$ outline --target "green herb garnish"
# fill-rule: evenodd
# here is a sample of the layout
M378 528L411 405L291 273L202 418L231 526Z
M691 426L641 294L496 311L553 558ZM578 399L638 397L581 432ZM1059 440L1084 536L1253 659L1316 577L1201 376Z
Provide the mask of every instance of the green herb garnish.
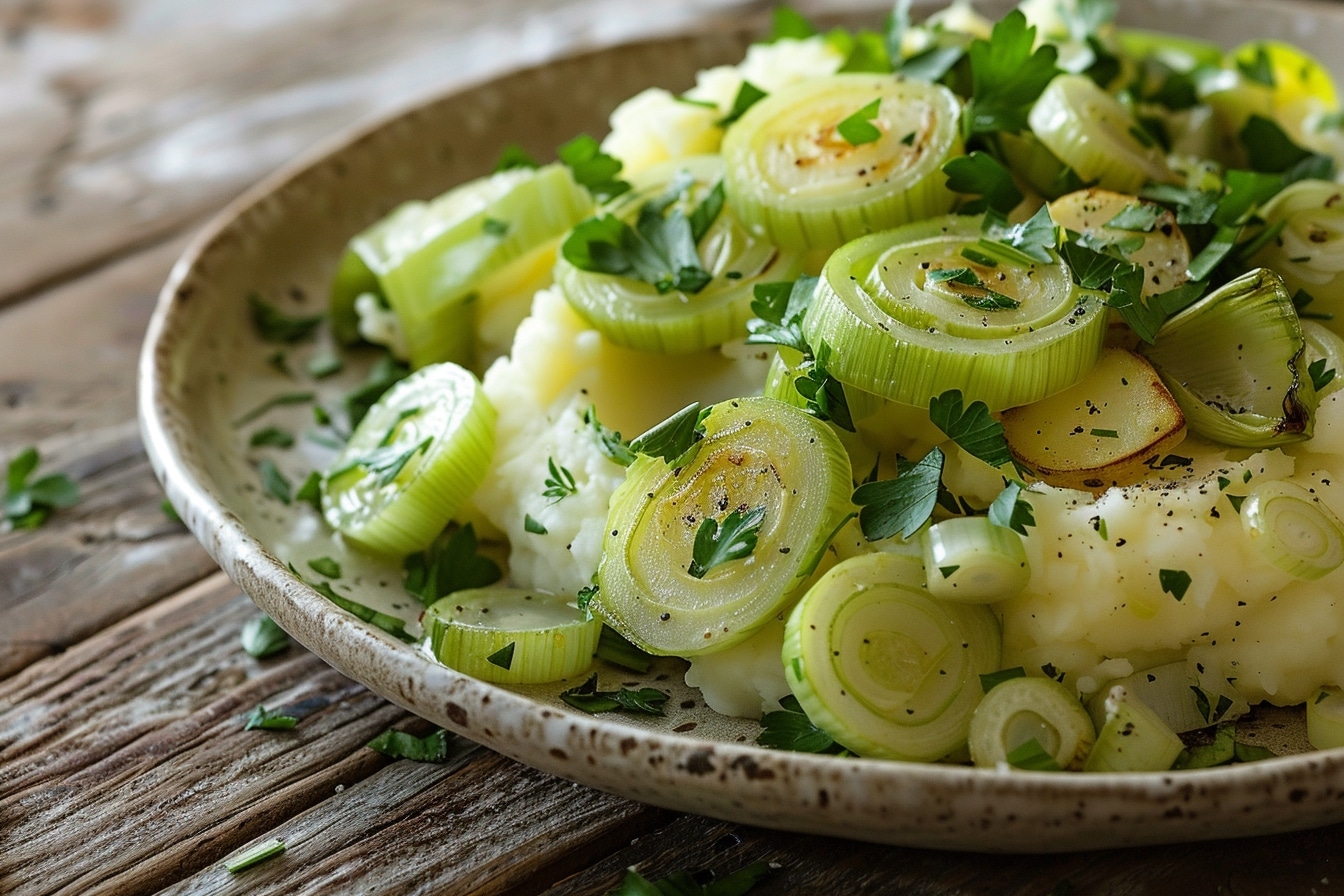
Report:
M40 464L40 455L36 447L27 447L8 462L3 499L3 519L17 529L33 529L42 525L53 511L73 506L79 499L78 485L63 473L45 475L35 479L31 478Z
M671 696L657 689L646 687L637 690L623 687L614 691L597 691L598 676L594 674L582 684L561 692L560 697L568 704L589 713L597 713L613 711L625 711L653 715L664 715L663 706Z
M1002 424L991 416L986 403L976 400L963 409L963 397L960 390L953 389L931 399L929 407L930 421L965 451L994 467L1001 467L1012 463L1013 459Z
M257 705L246 720L244 730L286 730L293 729L298 723L298 717L286 714L283 710L268 710L262 705Z
M441 728L423 737L419 737L403 732L390 729L381 733L368 743L367 747L393 759L407 759L412 761L430 763L441 763L449 760L449 734Z
M589 135L583 134L558 147L557 152L558 159L570 168L576 182L588 189L599 202L604 202L630 190L630 184L618 177L622 167L620 161L602 151L599 143Z
M548 457L548 465L549 475L544 481L545 489L542 494L551 499L550 503L554 504L568 496L577 493L578 489L576 482L571 472L565 466L557 465L552 457Z
M324 315L320 314L311 316L291 316L281 312L253 292L247 298L252 321L262 339L269 342L286 343L293 343L309 338L324 319Z
M858 146L877 141L881 138L883 131L871 122L879 115L880 98L870 102L838 123L836 130L844 140L854 146Z
M281 840L273 838L249 848L224 862L224 867L232 874L236 874L284 853L286 848L285 843Z
M835 742L831 735L816 726L808 717L795 696L790 694L779 700L780 709L765 714L761 721L763 729L755 742L762 746L799 752L836 754L849 752L843 746Z
M765 508L762 504L743 513L739 508L729 512L721 524L712 517L705 517L700 523L693 546L693 556L687 572L695 578L702 578L712 569L724 563L749 557L757 546L758 534L765 517Z
M992 523L1011 529L1020 535L1027 536L1027 528L1036 525L1034 518L1034 507L1021 496L1024 487L1022 483L1014 480L1009 482L992 503L988 511L988 517Z
M264 428L253 433L249 440L249 447L267 447L290 448L295 440L291 432L272 426Z
M487 662L507 671L511 668L516 648L516 642L511 641L502 648L486 657Z
M242 627L240 637L242 647L249 656L258 659L263 659L286 650L291 645L288 636L268 615L261 613L249 619Z
M1178 601L1182 600L1192 582L1191 576L1185 570L1159 569L1159 581L1162 591L1171 595Z
M936 446L916 464L898 464L898 474L895 479L881 480L860 485L853 493L853 502L861 507L859 518L861 530L868 541L876 541L898 534L908 539L929 519L936 504L945 456Z
M441 538L426 551L407 556L402 564L406 574L403 585L407 592L415 596L426 606L455 591L486 587L500 580L503 572L494 560L479 553L478 538L471 523L466 523L445 539Z

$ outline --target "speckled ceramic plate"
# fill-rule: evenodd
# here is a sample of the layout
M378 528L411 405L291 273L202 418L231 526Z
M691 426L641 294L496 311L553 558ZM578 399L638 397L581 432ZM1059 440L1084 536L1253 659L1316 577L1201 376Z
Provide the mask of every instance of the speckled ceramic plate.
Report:
M270 362L276 348L256 339L245 300L254 291L296 310L319 310L345 240L406 198L428 197L489 169L503 143L519 141L541 156L579 131L603 133L606 114L619 100L652 83L684 89L699 68L741 57L747 37L719 32L614 48L520 72L425 104L342 138L270 178L234 203L192 243L165 285L141 361L141 417L147 449L175 507L228 574L292 635L339 670L416 713L541 770L645 802L753 824L910 845L977 850L1053 851L1270 833L1344 820L1344 751L1298 755L1235 767L1177 774L1053 775L783 753L755 747L756 723L717 716L681 680L681 660L660 661L647 678L672 694L666 719L593 716L565 707L553 687L512 690L475 681L431 662L424 654L341 611L287 570L316 556L335 555L345 570L336 586L358 600L413 621L419 608L400 591L401 570L338 550L313 512L300 502L285 506L260 489L257 463L269 456L294 483L324 460L321 447L305 439L288 451L250 448L238 418L274 395L310 389L332 404L364 374L356 362L332 379L290 378ZM1122 17L1125 24L1178 31L1234 44L1251 36L1288 38L1344 70L1344 7L1313 4L1125 0ZM312 425L309 405L274 408L264 421L301 430ZM628 673L604 669L602 687L632 680ZM302 352L293 352L290 366L302 372Z

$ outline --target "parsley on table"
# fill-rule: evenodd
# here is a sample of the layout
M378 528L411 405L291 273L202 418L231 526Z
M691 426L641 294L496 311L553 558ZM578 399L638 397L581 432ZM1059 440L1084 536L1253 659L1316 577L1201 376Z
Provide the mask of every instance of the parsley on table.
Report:
M697 245L723 208L725 195L722 181L717 181L688 215L681 205L681 200L688 200L694 180L684 172L673 180L664 194L643 204L633 227L614 215L602 214L579 223L564 240L560 254L579 270L629 277L652 285L660 294L675 290L692 294L700 292L712 280L712 274L703 267Z
M655 881L650 881L632 867L628 869L622 883L606 896L744 896L763 878L771 872L771 866L764 862L756 862L724 877L711 879L709 883L701 884L698 879L701 875L680 871Z
M972 90L962 115L964 136L1001 131L1016 134L1027 128L1030 109L1050 81L1058 74L1056 48L1047 42L1035 48L1036 29L1028 25L1025 15L1019 10L1014 10L994 25L989 41L976 38L967 50L971 66Z
M556 464L553 457L548 457L548 467L549 475L544 481L545 489L542 494L551 499L550 503L553 504L569 496L577 493L578 489L574 476L566 467Z
M424 552L409 555L404 560L403 566L405 573L403 588L427 606L444 596L460 590L486 587L500 580L503 572L495 561L479 552L478 538L471 523L466 523L446 538L440 538Z
M450 759L449 742L450 735L444 729L440 728L423 737L417 737L411 734L391 729L382 732L365 746L393 759L406 759L417 762L442 763Z
M880 98L873 100L838 123L836 130L844 140L854 146L859 146L879 140L884 132L872 122L879 114Z
M259 335L264 341L288 344L304 340L311 336L324 319L324 315L300 316L287 315L265 301L257 294L248 294L247 300L252 321Z
M283 710L268 710L262 705L257 705L246 720L244 730L286 730L293 729L298 723L298 717L286 714Z
M696 578L702 578L712 569L724 563L749 557L755 551L759 532L765 517L764 505L745 511L735 509L727 514L722 523L712 517L702 519L693 544L693 555L687 573Z
M249 656L258 659L263 659L286 650L291 645L288 636L267 614L260 613L246 621L241 629L240 638L242 647Z
M583 683L560 693L560 697L567 704L592 714L613 711L623 711L654 715L663 715L663 705L670 699L670 695L654 688L645 687L637 690L623 687L614 691L601 691L597 689L598 676L594 674Z
M1023 484L1015 480L1009 482L992 503L988 511L988 518L993 524L1009 528L1023 536L1027 536L1027 528L1035 526L1034 507L1021 496Z
M765 714L761 721L763 729L755 742L761 746L798 752L838 754L848 752L843 746L835 742L832 736L815 725L806 714L795 696L791 694L779 699L780 709Z
M917 463L898 464L898 474L895 479L874 481L860 485L853 493L853 502L860 506L859 523L865 538L870 541L881 540L897 534L908 539L928 521L936 504L945 457L942 451L935 447Z
M557 152L558 159L570 169L576 182L589 190L597 201L605 202L630 190L630 184L618 177L623 164L612 156L603 152L598 142L588 134L583 134L558 147Z
M40 465L40 454L35 447L27 447L8 462L3 499L3 519L17 529L33 529L42 525L53 511L73 506L79 499L78 487L65 473L49 474L35 479L31 478Z

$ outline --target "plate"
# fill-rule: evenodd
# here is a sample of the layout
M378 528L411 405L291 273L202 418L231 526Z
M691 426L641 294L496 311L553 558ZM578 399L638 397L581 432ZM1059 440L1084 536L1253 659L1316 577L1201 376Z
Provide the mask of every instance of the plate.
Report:
M538 769L635 800L760 826L897 844L951 849L1042 852L1263 834L1344 821L1344 750L1296 755L1245 765L1183 773L1070 775L1014 772L789 753L755 747L756 723L717 716L681 681L682 661L662 659L643 680L672 693L666 719L591 716L560 703L555 686L511 690L474 680L432 662L425 654L340 610L290 571L317 557L331 555L344 567L337 589L368 605L414 620L420 606L401 591L401 570L339 550L311 507L280 502L262 489L256 464L269 457L295 485L322 460L323 447L305 438L288 451L250 447L242 418L276 395L312 390L318 402L333 403L364 376L359 358L331 378L313 381L302 373L303 350L292 353L289 375L275 363L276 346L259 341L249 319L247 297L255 292L294 311L320 311L344 241L405 199L429 197L490 169L502 145L517 141L541 158L578 132L604 133L606 116L619 101L648 85L687 88L696 70L740 58L753 33L719 30L606 49L509 75L450 94L338 138L266 180L233 203L190 244L164 288L147 334L140 367L140 415L145 444L157 474L184 520L233 580L300 642L340 671L408 710ZM1121 24L1195 34L1231 46L1251 36L1290 39L1329 63L1344 44L1344 10L1325 5L1182 0L1126 1ZM310 404L277 405L255 421L302 430L313 426ZM605 669L602 687L633 681L628 673ZM876 8L863 21L880 21Z

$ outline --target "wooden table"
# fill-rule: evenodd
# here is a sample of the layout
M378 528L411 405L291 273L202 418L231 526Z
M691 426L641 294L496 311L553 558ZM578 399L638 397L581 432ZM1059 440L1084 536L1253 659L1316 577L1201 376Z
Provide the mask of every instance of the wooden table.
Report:
M1045 857L997 857L891 848L767 831L653 808L552 778L462 741L447 765L389 761L364 745L389 726L424 733L429 727L336 673L299 647L259 662L240 649L239 628L256 610L181 526L166 516L134 423L134 369L142 334L158 289L189 233L240 189L315 141L359 119L451 85L571 50L743 12L740 0L491 0L474 3L433 0L55 0L6 3L0 9L0 462L35 444L48 468L77 478L84 498L40 529L0 535L0 892L9 894L256 893L604 893L635 863L652 879L680 869L726 873L760 859L780 866L753 893L1047 894L1082 893L1330 893L1344 889L1344 827L1247 841ZM261 702L304 705L310 712L293 732L243 731L242 717ZM253 841L284 838L288 853L235 877L220 862Z

